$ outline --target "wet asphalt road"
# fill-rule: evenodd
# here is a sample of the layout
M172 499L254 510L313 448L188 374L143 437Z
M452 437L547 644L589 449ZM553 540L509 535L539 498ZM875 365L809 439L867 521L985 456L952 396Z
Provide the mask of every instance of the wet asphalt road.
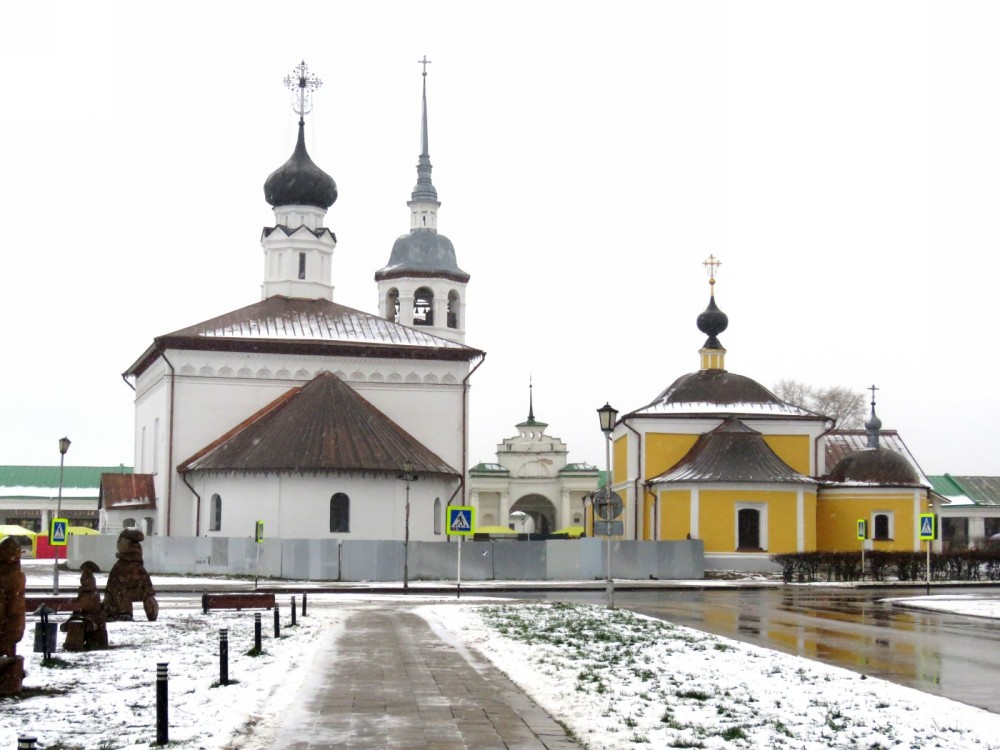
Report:
M889 597L920 596L924 590L876 589L824 589L807 586L770 589L675 590L639 592L616 592L615 605L664 620L856 671L1000 713L1000 623L993 620L903 609L881 601ZM606 601L602 593L553 592L538 598L599 603ZM963 594L1000 599L1000 588L975 589L933 589L933 594Z

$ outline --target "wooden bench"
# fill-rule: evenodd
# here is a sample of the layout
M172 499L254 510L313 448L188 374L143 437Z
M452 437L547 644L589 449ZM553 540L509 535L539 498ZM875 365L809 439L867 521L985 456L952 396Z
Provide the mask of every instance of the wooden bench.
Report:
M76 596L69 596L55 595L51 596L39 595L25 596L25 612L29 615L33 613L43 604L56 612L71 612L77 608L78 600Z
M272 609L275 605L275 597L273 593L251 592L253 593L205 593L202 597L203 612L207 614L210 610L229 609L241 610L246 609Z

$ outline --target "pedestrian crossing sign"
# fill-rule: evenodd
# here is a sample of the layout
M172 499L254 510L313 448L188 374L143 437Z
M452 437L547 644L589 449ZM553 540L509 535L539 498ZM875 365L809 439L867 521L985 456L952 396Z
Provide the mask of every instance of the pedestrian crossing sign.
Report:
M867 521L864 519L857 519L857 540L867 540Z
M926 514L920 514L919 535L920 540L933 540L937 538L937 530L936 515L931 512Z
M64 518L53 518L51 523L49 540L51 546L66 546L68 534L68 520Z
M475 509L470 506L450 506L448 509L448 535L470 536L474 534L475 520Z

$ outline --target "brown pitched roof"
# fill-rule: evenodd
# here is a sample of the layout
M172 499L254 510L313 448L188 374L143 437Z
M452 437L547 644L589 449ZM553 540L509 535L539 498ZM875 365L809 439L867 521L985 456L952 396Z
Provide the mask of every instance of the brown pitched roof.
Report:
M653 483L684 482L794 483L815 484L814 480L797 472L782 461L767 444L762 435L736 419L728 419L713 430L700 436L689 452L672 468L649 481Z
M418 474L458 477L459 473L333 374L325 371L300 388L292 389L241 424L178 466L178 471L261 472L332 472L398 474L406 461L412 462Z
M168 348L236 352L268 352L372 357L377 356L409 359L469 361L482 355L482 351L423 332L417 327L406 326L323 299L307 299L272 296L262 301L156 338L151 346L126 370L125 375L139 376L162 351Z
M101 478L98 507L110 510L144 510L156 508L156 498L152 474L138 474L104 473Z

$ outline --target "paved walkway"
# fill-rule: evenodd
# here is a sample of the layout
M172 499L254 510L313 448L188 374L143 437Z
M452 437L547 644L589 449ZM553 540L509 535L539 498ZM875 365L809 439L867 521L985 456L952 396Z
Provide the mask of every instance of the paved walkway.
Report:
M372 607L351 611L336 647L316 664L320 682L298 708L279 732L273 746L282 750L317 750L329 748L391 748L403 750L515 749L562 750L578 746L563 729L505 676L486 662L471 664L457 648L438 637L423 619L401 607Z

